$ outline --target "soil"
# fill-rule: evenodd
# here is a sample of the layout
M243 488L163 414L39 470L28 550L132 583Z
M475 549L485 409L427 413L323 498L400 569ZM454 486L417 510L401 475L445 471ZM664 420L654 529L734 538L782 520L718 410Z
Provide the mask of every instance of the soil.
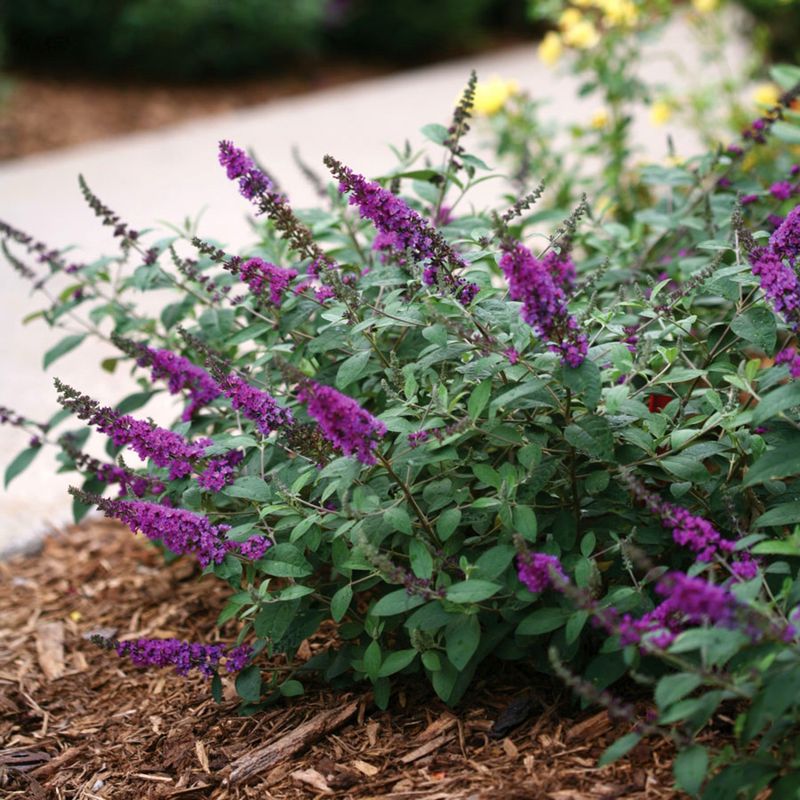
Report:
M210 84L195 86L113 84L77 79L63 79L10 74L0 76L0 161L108 137L165 126L189 119L213 114L387 74L391 68L339 62L307 68L298 74L244 80L229 84Z
M399 686L387 711L376 709L365 687L338 694L325 687L310 687L304 696L286 700L250 717L239 717L231 679L224 676L224 700L215 704L204 677L181 677L167 670L143 670L89 642L92 631L119 637L180 637L204 642L233 639L235 622L216 629L215 620L227 591L225 585L183 558L167 566L153 546L113 523L95 522L47 538L41 552L0 563L0 797L30 800L144 800L150 798L309 798L314 797L463 800L542 798L553 800L598 800L602 798L673 798L670 743L654 741L639 745L626 759L599 770L596 757L627 728L610 720L605 710L578 711L565 689L516 670L493 669L456 710L447 709L418 680ZM521 701L531 700L529 715L503 737L493 738L494 723ZM330 632L303 642L297 658L307 659L330 641ZM265 746L272 760L236 785L231 779L242 766L263 760ZM264 675L287 666L280 658L262 664ZM328 724L337 713L345 720Z

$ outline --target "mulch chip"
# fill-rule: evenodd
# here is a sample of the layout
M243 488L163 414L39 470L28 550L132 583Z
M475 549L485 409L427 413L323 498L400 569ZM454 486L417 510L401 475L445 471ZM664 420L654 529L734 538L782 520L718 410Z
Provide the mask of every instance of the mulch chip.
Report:
M498 666L454 712L434 698L419 679L399 687L387 712L378 711L365 688L341 694L322 686L251 717L239 717L231 679L223 676L225 700L216 705L206 679L139 669L92 644L86 637L99 630L119 636L178 637L208 642L220 635L229 642L235 634L235 622L218 630L214 624L228 589L183 559L165 567L156 550L124 528L96 521L46 539L41 552L0 563L0 797L33 800L83 800L347 798L397 800L524 800L609 800L613 798L673 798L670 743L652 741L637 747L628 758L600 770L595 763L603 749L626 730L599 711L578 711L565 690L513 668ZM326 645L323 632L300 648L307 657Z

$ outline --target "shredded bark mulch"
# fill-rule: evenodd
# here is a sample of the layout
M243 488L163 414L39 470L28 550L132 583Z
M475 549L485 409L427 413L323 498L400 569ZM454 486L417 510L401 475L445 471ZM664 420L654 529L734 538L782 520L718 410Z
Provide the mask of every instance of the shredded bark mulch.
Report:
M243 80L228 84L178 85L146 85L96 81L85 79L12 75L0 77L0 161L95 140L166 126L190 119L211 115L386 74L392 70L386 67L343 62L310 67L298 74Z
M565 690L516 670L492 669L459 708L450 711L417 680L394 693L389 710L378 711L365 688L338 694L322 686L250 717L239 717L231 679L224 677L224 701L216 705L202 677L183 678L168 671L142 670L95 646L85 638L98 630L121 638L174 636L208 642L220 633L214 622L228 590L184 559L165 567L158 551L125 529L99 520L47 538L41 552L0 563L0 797L33 800L144 800L150 798L387 798L391 800L472 800L673 798L669 743L642 744L626 759L600 770L595 761L603 749L626 730L597 709L579 712ZM298 659L307 659L326 644L324 633L301 644ZM221 629L225 641L234 638L235 622ZM285 669L284 660L262 666Z

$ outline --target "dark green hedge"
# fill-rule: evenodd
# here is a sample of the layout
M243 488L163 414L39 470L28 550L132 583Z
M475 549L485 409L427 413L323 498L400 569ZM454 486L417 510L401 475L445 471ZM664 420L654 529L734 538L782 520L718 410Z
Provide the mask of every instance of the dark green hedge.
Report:
M273 73L285 66L294 66L321 53L327 57L366 58L393 61L416 61L480 44L487 31L523 19L525 0L0 0L0 30L5 29L7 40L7 66L113 77L120 75L146 79L187 80Z

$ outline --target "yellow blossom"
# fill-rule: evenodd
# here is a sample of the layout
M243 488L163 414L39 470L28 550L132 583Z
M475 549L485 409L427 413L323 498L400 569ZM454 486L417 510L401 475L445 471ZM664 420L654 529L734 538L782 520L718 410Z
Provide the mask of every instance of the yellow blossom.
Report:
M567 45L581 49L590 49L597 45L600 39L600 36L594 24L588 20L581 20L574 25L564 30L564 41Z
M719 0L692 0L692 4L695 10L701 13L710 13L717 9L719 5Z
M538 48L538 55L542 62L548 66L552 66L558 62L563 52L563 45L560 35L554 31L549 31L542 40Z
M519 93L519 86L516 81L505 80L498 77L493 77L485 82L479 82L476 86L473 109L475 114L481 116L490 116L501 110L511 96Z
M639 17L638 9L633 0L600 0L599 4L604 14L604 20L607 25L612 26L631 26L635 25Z
M780 92L777 86L771 83L763 83L756 87L753 93L753 98L758 105L772 108L777 105L779 101Z
M75 610L71 612L70 612L69 616L70 620L77 623L78 622L82 619L82 615L80 611Z
M672 106L666 101L661 100L657 101L651 106L649 114L650 122L655 126L660 126L668 122L672 115Z
M607 109L600 109L595 111L591 119L591 127L595 129L602 129L607 126L610 118Z
M576 8L569 7L562 12L558 22L559 26L562 30L566 30L580 24L584 19L582 13Z
M677 154L669 156L665 159L665 163L669 166L675 167L679 167L684 165L686 160L685 158Z

